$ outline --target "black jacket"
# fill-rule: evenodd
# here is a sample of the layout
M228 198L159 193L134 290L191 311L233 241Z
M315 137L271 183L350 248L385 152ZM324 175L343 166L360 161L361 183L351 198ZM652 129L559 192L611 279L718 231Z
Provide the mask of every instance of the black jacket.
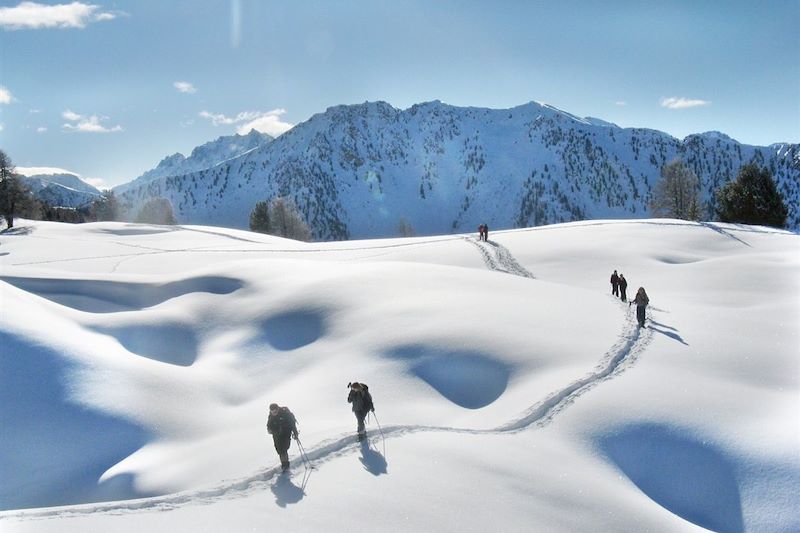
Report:
M287 407L281 407L274 416L271 412L268 418L267 425L268 433L279 436L291 434L297 435L296 419L293 414Z
M364 390L360 391L356 391L351 389L348 395L347 401L352 404L352 411L364 413L375 410L371 395L368 390L367 386L362 384Z

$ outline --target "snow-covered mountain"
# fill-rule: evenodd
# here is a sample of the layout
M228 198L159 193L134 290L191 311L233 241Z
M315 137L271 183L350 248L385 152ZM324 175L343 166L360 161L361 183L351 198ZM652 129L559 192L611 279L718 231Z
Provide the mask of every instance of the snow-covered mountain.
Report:
M223 136L195 148L188 158L180 153L176 153L163 159L155 168L150 170L128 183L115 188L115 193L120 193L158 179L208 169L227 160L240 156L257 147L267 144L273 140L271 136L253 129L246 135Z
M76 174L63 169L47 167L16 167L16 173L21 176L23 182L37 198L53 206L76 208L87 205L102 194L97 188L84 181Z
M123 203L134 213L148 199L157 195L171 200L179 222L245 228L255 202L278 195L291 196L306 216L317 239L325 240L396 235L399 222L404 219L419 234L434 234L473 230L482 221L493 229L523 227L583 219L644 217L649 215L648 205L662 165L680 156L700 177L707 219L714 203L713 190L735 177L743 164L753 161L770 168L789 207L789 227L800 227L800 144L777 144L765 147L744 145L718 132L691 135L681 140L656 130L620 127L600 119L579 117L535 101L512 109L459 108L434 101L399 110L384 102L332 107L268 143L211 168L119 187Z

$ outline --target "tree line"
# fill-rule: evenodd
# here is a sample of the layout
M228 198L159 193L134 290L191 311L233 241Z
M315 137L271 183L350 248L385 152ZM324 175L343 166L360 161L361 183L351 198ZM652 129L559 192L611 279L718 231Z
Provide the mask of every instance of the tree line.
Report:
M741 167L736 177L715 191L714 196L716 201L713 214L719 221L778 227L785 227L788 214L788 209L770 171L752 162ZM16 217L76 223L92 221L110 221L121 220L122 210L113 192L108 189L88 205L80 208L68 208L49 205L35 198L15 172L15 167L6 153L0 149L0 215L6 222L7 228L12 228ZM680 159L675 159L662 167L659 180L654 190L650 206L653 216L695 220L701 220L700 182L695 173ZM312 240L312 231L296 204L287 197L278 197L268 200L258 201L250 214L249 224L252 231L305 241ZM177 224L170 202L164 198L151 198L139 211L133 222L168 225ZM402 218L397 230L402 237L414 235L413 228L407 220Z
M788 209L770 171L766 168L759 167L756 163L750 163L741 167L736 178L717 189L714 193L716 204L714 211L720 222L741 223L785 228L788 213ZM654 216L693 220L701 220L700 183L698 177L681 159L675 159L662 167L659 180L654 189L651 206L651 212Z

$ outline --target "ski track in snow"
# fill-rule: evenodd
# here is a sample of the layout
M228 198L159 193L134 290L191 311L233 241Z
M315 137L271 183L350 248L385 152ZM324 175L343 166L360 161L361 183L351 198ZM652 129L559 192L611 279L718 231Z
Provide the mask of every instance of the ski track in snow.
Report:
M594 387L619 375L635 364L641 354L653 339L651 328L639 328L635 316L624 302L617 300L625 318L619 340L607 350L592 371L560 390L553 392L521 413L517 418L491 429L477 429L415 425L379 427L379 433L372 432L372 439L382 438L385 447L385 440L419 432L444 432L479 435L484 434L508 434L520 432L533 427L540 428L546 426L561 412ZM60 519L98 513L117 515L140 511L165 511L188 505L211 504L218 500L245 497L268 489L272 480L282 474L280 465L259 470L253 475L244 478L222 481L216 486L138 499L91 503L50 508L28 509L0 512L0 519ZM481 242L472 237L461 237L478 248L487 267L492 270L536 280L532 273L519 264L507 248L493 241ZM362 445L351 432L321 442L311 449L304 449L312 470L334 459L357 451ZM307 470L299 450L296 451L294 472L299 472L298 462Z

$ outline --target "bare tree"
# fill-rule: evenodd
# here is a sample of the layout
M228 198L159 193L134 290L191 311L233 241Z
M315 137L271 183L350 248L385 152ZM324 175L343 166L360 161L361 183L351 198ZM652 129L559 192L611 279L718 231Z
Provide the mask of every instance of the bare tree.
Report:
M120 210L119 203L113 191L111 190L104 190L101 196L95 199L90 206L90 212L95 220L100 221L115 221L119 219Z
M302 241L309 241L311 238L311 230L297 207L291 199L283 197L277 197L270 201L268 218L269 230L267 233L274 235Z
M415 231L413 227L410 223L405 217L401 217L398 223L397 229L399 236L404 237L412 237L415 235Z
M6 220L8 229L13 228L15 217L27 212L31 213L35 210L36 204L28 189L14 172L15 168L10 158L4 151L0 150L0 215Z
M141 209L135 220L138 223L144 223L166 225L174 225L177 223L173 211L172 206L168 199L160 197L149 199Z
M651 210L655 216L691 220L698 220L700 216L699 189L699 180L693 171L687 167L681 159L675 159L661 168L661 178L656 186L651 205Z

